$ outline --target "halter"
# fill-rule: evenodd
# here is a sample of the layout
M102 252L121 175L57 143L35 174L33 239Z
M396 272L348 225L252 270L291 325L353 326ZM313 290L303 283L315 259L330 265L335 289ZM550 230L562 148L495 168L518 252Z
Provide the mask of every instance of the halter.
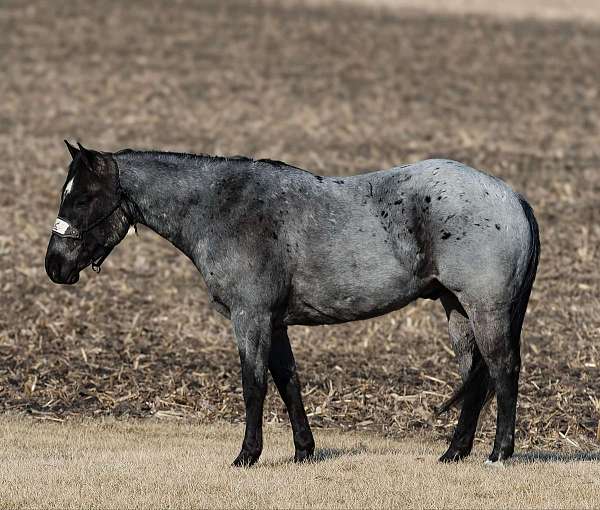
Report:
M79 229L72 225L72 223L65 219L58 216L52 228L52 233L57 235L62 238L66 238L78 240L83 242L83 234L87 233L111 217L121 205L123 201L123 193L120 191L120 197L116 205L105 215L84 229ZM108 256L112 250L108 250L106 254L91 263L92 269L95 272L99 273L101 269L101 265Z
M118 203L112 208L110 212L84 229L78 229L67 220L58 216L52 228L52 232L63 238L69 238L82 240L84 234L91 230L109 218L121 205L123 199L120 199Z

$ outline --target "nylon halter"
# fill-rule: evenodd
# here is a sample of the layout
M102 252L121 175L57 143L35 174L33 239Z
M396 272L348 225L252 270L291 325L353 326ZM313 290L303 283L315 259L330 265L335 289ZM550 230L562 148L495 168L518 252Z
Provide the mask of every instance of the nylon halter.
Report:
M107 220L121 207L124 199L123 193L119 185L119 199L115 206L110 210L111 211L83 229L79 229L66 219L58 216L52 228L52 233L62 238L73 239L84 243L83 235ZM101 270L101 265L108 256L112 250L112 249L98 259L92 261L91 266L93 271L99 273Z
M84 229L79 229L72 225L72 223L65 219L58 216L52 228L52 232L63 238L69 238L83 240L83 235L97 226L109 218L121 205L123 200L121 198L117 204L112 208L110 212Z

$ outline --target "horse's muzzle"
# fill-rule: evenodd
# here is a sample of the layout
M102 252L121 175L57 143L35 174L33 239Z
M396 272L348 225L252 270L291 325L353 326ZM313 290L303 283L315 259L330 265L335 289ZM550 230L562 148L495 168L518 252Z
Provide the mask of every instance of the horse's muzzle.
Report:
M49 277L54 283L71 285L79 282L79 266L76 259L72 261L69 256L65 255L58 245L53 236L50 241L45 259L45 268Z

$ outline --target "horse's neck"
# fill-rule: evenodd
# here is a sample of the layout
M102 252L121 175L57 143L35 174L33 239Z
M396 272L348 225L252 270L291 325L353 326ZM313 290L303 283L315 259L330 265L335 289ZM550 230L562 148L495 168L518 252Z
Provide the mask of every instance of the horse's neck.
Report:
M179 164L175 161L166 161L158 155L150 154L146 156L116 158L119 167L120 181L124 194L132 209L132 214L136 223L141 223L169 241L192 259L198 243L202 240L202 217L194 218L194 229L190 232L189 223L185 220L193 206L192 201L202 201L202 195L209 189L210 171L201 169L202 165L201 160L190 162L183 159Z

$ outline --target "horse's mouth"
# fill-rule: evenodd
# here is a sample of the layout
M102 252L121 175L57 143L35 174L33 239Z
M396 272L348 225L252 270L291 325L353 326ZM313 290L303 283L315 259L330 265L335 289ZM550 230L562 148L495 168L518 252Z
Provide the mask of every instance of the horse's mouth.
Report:
M79 281L80 275L78 270L71 271L65 278L60 274L52 271L48 272L48 274L52 282L62 285L73 285Z
M79 281L80 277L80 271L77 267L70 272L66 275L66 278L62 281L56 281L55 279L55 283L58 283L66 285L71 285L75 284Z
M79 280L80 276L78 271L76 271L71 274L64 283L68 285L72 285L77 283Z

